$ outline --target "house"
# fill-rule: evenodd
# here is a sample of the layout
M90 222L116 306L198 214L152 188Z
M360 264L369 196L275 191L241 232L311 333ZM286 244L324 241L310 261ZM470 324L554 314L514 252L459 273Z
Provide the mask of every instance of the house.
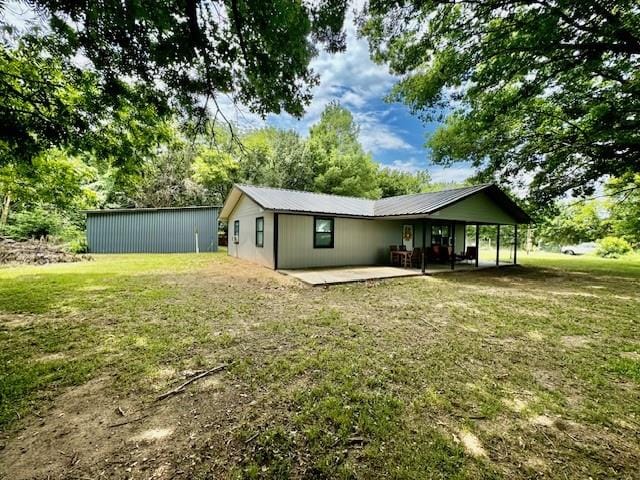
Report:
M431 262L443 263L442 252L453 269L456 262L473 250L465 245L468 227L475 229L476 246L481 225L498 225L497 241L499 245L499 225L513 225L514 243L517 238L517 224L530 223L530 217L508 196L492 183L436 192L391 197L377 200L246 185L235 185L228 196L220 213L221 220L228 222L229 234L228 254L276 269L290 269L358 265L382 265L390 263L390 250L392 246L420 253L418 266L424 272L427 264ZM477 249L474 261L478 265Z

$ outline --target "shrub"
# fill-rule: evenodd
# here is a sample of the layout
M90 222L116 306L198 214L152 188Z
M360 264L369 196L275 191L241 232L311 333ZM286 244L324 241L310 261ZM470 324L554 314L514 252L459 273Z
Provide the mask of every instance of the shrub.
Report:
M631 245L625 240L621 238L608 236L602 239L597 242L596 254L605 258L616 258L629 252L632 250Z
M16 240L26 240L32 238L38 239L43 237L46 238L57 235L62 231L63 225L63 220L59 214L45 209L41 207L36 207L30 210L27 210L16 213L12 216L10 224L6 225L3 229L3 234L8 236Z
M56 237L56 240L64 244L65 244L65 249L71 253L87 253L88 249L85 232L77 226L69 223L68 222Z
M70 253L74 253L79 254L88 252L88 246L86 238L82 237L71 241L67 245L67 249Z

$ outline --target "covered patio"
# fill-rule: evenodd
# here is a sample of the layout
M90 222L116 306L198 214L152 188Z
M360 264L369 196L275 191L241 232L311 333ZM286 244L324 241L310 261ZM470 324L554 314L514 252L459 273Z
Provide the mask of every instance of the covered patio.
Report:
M389 265L409 269L419 269L423 275L448 270L468 270L478 268L497 267L517 264L518 224L504 224L474 223L457 220L440 220L424 219L417 221L409 219L402 225L402 241L397 245L389 245Z

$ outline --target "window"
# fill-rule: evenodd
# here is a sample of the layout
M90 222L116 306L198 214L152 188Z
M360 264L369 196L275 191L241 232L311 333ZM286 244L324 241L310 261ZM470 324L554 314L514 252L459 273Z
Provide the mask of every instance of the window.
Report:
M239 223L239 220L235 220L234 223L234 229L233 242L237 244L239 243L240 221Z
M449 232L449 225L432 225L432 229L431 240L432 245L436 244L444 246L448 246Z
M257 248L258 247L263 247L264 245L264 219L263 217L259 217L257 218L256 219L256 239L255 239Z
M334 218L328 218L314 217L314 248L334 248Z

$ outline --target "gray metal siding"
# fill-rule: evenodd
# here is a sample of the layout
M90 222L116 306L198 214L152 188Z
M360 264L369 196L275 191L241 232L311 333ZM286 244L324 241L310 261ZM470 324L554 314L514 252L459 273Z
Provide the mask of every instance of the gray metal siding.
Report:
M230 215L228 220L229 236L228 255L248 260L266 266L270 268L274 268L274 248L273 244L274 236L274 212L266 211L247 196L243 194L233 211ZM261 217L264 219L264 238L263 247L256 247L256 218ZM239 220L239 240L237 244L233 240L234 221Z
M389 260L389 246L402 244L402 221L393 221L343 218L334 216L334 248L313 248L314 216L301 215L279 214L279 239L278 268L287 269L352 265L372 265L387 264Z
M93 253L163 253L196 252L195 231L198 231L198 244L201 252L215 252L218 247L218 207L206 208L176 209L122 212L87 213L87 238L89 251Z

